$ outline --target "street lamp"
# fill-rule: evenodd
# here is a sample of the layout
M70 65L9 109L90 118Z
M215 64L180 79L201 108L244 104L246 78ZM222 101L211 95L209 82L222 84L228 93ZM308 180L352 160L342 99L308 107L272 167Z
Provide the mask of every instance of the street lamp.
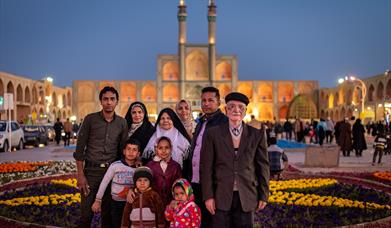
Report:
M362 116L365 110L365 99L367 91L367 89L365 83L360 79L354 76L346 76L343 78L338 79L338 83L341 84L346 81L355 82L356 82L360 83L362 92L361 109L361 114Z

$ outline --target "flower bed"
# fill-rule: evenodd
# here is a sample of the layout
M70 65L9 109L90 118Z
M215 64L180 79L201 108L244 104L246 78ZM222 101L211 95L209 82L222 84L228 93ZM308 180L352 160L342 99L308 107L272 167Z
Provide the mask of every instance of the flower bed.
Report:
M270 186L271 194L266 209L256 214L255 223L261 226L272 226L276 227L283 226L321 226L330 227L354 224L377 220L391 215L391 197L387 194L355 185L339 183L336 179L324 178L318 179L301 179L282 181L271 181ZM75 178L54 180L47 184L26 186L24 190L17 190L13 189L5 192L0 196L0 215L20 221L49 225L73 227L78 223L80 216L80 195L76 187Z
M47 225L69 227L74 227L78 224L80 216L80 194L75 187L76 182L75 179L69 179L67 180L53 180L49 183L41 185L34 185L26 186L22 191L14 190L10 190L3 193L0 197L0 215L9 218L19 221Z
M6 163L0 163L0 185L13 181L18 180L38 177L55 175L58 174L66 174L76 172L76 163L73 161L52 161L48 162L28 162Z
M277 181L270 181L270 187L271 193L269 199L269 204L265 209L257 213L255 217L256 226L263 227L297 227L318 226L331 227L357 224L376 220L391 216L391 198L389 194L366 188L356 185L339 183L334 179L297 179L299 180Z

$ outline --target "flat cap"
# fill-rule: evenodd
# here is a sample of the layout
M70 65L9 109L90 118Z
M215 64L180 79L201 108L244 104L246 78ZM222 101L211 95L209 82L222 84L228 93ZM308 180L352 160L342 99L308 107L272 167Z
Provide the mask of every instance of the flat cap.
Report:
M243 103L247 106L249 102L249 100L247 96L241 93L237 92L231 92L233 93L229 93L225 98L225 103L227 103L232 100L239 101Z

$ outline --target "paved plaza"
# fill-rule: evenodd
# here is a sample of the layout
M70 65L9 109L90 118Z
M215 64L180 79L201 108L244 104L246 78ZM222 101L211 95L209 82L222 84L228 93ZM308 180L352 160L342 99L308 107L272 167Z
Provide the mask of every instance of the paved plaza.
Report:
M290 149L286 153L288 157L290 165L305 172L366 172L391 170L391 155L383 156L381 164L372 165L373 150L370 143L368 143L368 150L365 150L362 157L356 157L353 151L350 157L343 157L342 154L339 158L339 166L331 168L307 167L304 165L305 157L305 149ZM36 161L59 160L73 160L73 152L75 149L75 144L68 147L58 146L54 144L50 144L49 146L38 148L30 148L17 151L0 153L0 162L11 161ZM328 150L327 146L324 150Z

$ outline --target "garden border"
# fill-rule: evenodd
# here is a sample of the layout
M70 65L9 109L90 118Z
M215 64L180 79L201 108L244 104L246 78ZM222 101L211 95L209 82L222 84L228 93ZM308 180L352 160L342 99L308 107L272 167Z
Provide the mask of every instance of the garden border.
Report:
M387 194L391 195L391 186L386 184L365 179L354 177L346 177L335 175L330 175L322 173L308 173L300 171L289 171L285 174L290 177L309 178L319 177L326 178L324 177L333 178L339 180L343 179L348 180L359 181L364 184L363 186L368 187L365 184L375 185L381 188L380 189L375 187L377 191L378 190L384 191ZM49 183L51 180L60 179L76 178L76 173L71 174L58 174L50 176L38 177L32 178L13 181L9 183L0 186L0 193L11 189L16 189L24 187L31 184L40 184ZM11 225L15 228L31 227L34 228L57 228L57 226L47 226L34 223L30 223L14 220L6 217L0 216L0 225ZM381 219L369 222L344 226L340 226L341 228L356 227L388 227L389 224L391 224L391 216Z

